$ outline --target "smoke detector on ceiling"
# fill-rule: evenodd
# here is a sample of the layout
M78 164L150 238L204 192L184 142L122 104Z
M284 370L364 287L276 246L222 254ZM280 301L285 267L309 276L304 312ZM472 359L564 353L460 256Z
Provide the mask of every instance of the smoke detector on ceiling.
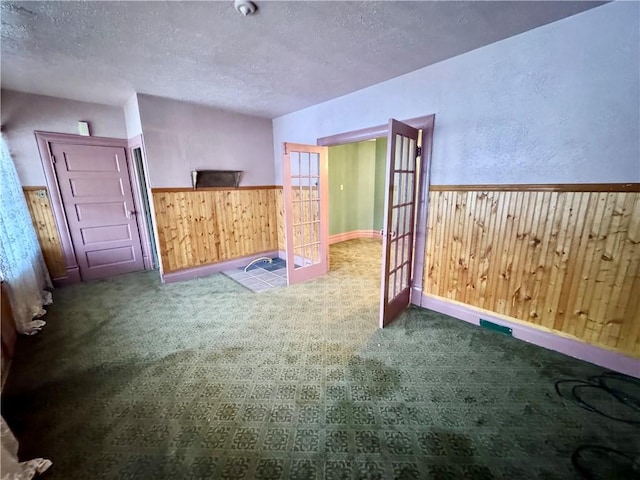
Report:
M235 0L234 5L235 9L243 15L246 16L253 14L257 11L257 7L255 3L247 0Z

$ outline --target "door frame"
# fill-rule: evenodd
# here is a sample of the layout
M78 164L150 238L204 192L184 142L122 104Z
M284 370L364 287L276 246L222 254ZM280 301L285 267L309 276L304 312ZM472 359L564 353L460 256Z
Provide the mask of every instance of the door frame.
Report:
M41 131L34 131L44 173L50 204L55 221L62 248L66 272L65 276L52 278L55 286L59 286L77 283L82 281L74 247L71 239L71 235L56 173L51 154L50 143L62 143L89 146L119 147L124 149L125 155L136 211L141 211L139 184L133 181L136 177L130 157L129 146L127 139L87 136ZM146 243L140 235L144 269L150 269L150 246L146 237ZM141 227L140 214L135 216L139 232L145 229Z
M129 170L132 182L136 184L132 186L135 207L138 213L137 218L138 225L140 230L141 225L145 225L140 234L145 270L151 270L155 268L161 269L160 253L156 223L156 218L152 192L148 171L149 172L143 136L140 134L128 140L128 144ZM149 226L144 210L144 206L142 198L142 182L135 164L135 159L133 151L137 148L141 149L142 167L151 217ZM155 243L153 245L148 233L149 229L154 233ZM154 260L153 250L155 250L158 265L154 265ZM143 216L143 221L139 218Z
M424 269L424 263L429 209L428 204L434 127L435 123L435 113L409 119L399 119L399 121L421 131L421 150L418 189L418 198L416 214L411 290L410 302L419 306L422 295ZM389 127L388 123L318 138L316 142L318 146L334 146L384 137L388 137Z

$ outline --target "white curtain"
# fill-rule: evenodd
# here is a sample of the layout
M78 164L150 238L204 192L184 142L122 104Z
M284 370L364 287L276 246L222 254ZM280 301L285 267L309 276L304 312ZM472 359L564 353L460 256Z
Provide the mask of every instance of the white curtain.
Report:
M17 173L4 138L0 139L0 280L6 281L17 330L24 334L33 334L40 330L45 322L33 319L46 313L42 306L51 302L51 295L43 289L51 286L51 281L46 268ZM1 480L28 480L51 467L51 461L39 458L23 462L18 461L18 443L2 417L0 417L0 476Z
M4 138L0 140L1 159L0 164L0 280L6 281L17 330L21 334L34 334L44 326L45 322L37 319L46 313L42 306L51 303L51 294L43 289L51 286L51 281L40 248L17 173Z
M23 462L19 462L17 457L18 449L18 443L3 418L0 418L1 447L0 466L0 480L25 480L32 479L35 475L45 471L53 464L49 460L38 458Z

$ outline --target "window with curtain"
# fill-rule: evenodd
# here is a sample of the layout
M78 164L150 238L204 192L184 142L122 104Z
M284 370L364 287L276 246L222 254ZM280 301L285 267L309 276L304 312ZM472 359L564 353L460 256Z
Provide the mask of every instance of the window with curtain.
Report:
M24 334L35 334L46 324L40 319L46 312L42 306L51 303L51 294L44 289L51 288L51 282L35 232L19 178L6 141L3 136L0 140L1 159L0 164L0 280L7 283L10 302L13 310L17 332Z

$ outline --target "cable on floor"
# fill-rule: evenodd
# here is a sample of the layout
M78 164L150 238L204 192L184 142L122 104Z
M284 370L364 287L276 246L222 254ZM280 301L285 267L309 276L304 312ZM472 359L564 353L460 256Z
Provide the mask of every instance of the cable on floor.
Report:
M576 449L572 455L571 460L574 467L583 477L589 480L613 479L618 480L639 478L640 472L640 465L637 459L621 451L597 445L582 445Z
M640 396L636 396L628 391L621 390L621 386L613 386L610 384L614 381L628 385L640 387L640 380L625 375L612 372L606 372L600 375L590 377L586 380L572 379L560 380L555 383L555 389L559 396L564 399L579 406L584 409L610 419L633 425L640 425ZM584 394L589 391L605 392L604 393L617 401L618 405L612 404L617 407L621 406L628 410L629 415L625 416L615 415L602 410L586 400ZM561 386L573 384L569 394L560 387Z
M589 411L609 419L631 425L640 425L640 396L627 390L636 387L640 393L640 380L615 372L606 372L599 375L588 377L588 380L574 379L559 380L555 384L555 390L561 398L574 404L585 410ZM614 479L618 480L640 478L640 455L627 453L607 447L598 445L581 445L572 453L571 460L574 467L586 480ZM613 413L605 411L586 399L590 393L603 394L609 405L613 407ZM626 411L626 415L621 415L619 410Z

